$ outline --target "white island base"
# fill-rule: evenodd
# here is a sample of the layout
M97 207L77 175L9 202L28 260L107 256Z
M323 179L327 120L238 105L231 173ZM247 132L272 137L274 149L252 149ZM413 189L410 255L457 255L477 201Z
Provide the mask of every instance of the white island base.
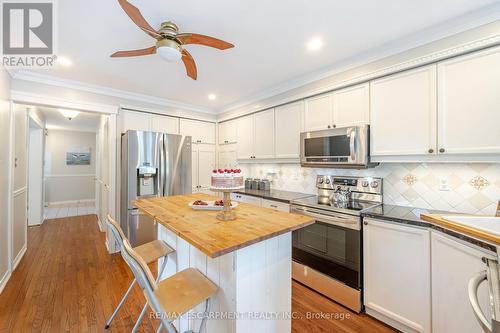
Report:
M166 269L161 279L163 279L189 267L195 268L204 274L214 283L220 287L217 293L212 299L211 308L211 317L207 320L206 333L291 333L291 232L286 233L243 248L216 258L209 257L169 230L158 223L158 239L163 240L176 250L169 257ZM180 333L190 329L198 333L201 320L187 314L174 323ZM193 312L204 312L204 304L200 304Z

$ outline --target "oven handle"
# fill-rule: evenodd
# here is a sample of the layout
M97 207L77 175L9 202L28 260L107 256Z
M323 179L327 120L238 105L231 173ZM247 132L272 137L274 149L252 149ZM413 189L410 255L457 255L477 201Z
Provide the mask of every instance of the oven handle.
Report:
M350 154L351 160L355 161L356 159L355 146L356 132L355 130L351 132L350 139Z
M290 211L294 214L294 212L299 214L316 218L320 222L326 223L332 225L344 227L351 229L360 230L360 225L359 218L346 217L338 216L325 215L314 212L305 208L299 207L291 207Z

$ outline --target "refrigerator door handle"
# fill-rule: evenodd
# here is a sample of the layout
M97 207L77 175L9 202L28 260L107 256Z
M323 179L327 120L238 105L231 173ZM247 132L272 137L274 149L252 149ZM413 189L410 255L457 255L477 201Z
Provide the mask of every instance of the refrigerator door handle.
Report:
M159 150L160 148L159 157L159 164L158 169L159 167L158 192L158 196L162 197L165 196L165 177L164 173L165 163L165 139L164 134L162 134L160 139Z
M468 287L468 291L469 301L473 309L475 315L479 321L485 332L490 333L492 332L492 326L490 321L486 317L480 307L478 299L478 289L481 284L487 280L487 271L481 271L469 280Z

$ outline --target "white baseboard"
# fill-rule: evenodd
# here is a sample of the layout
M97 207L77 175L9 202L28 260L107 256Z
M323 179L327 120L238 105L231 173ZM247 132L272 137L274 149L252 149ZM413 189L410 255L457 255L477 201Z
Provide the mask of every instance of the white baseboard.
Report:
M0 294L2 293L9 280L11 276L11 271L8 270L0 280Z
M63 201L45 202L44 204L47 208L47 206L65 204L70 204L87 203L91 202L95 203L95 199L82 199L80 200L75 200Z
M27 247L25 244L14 260L12 266L12 271L14 271L17 267L26 252L27 248Z

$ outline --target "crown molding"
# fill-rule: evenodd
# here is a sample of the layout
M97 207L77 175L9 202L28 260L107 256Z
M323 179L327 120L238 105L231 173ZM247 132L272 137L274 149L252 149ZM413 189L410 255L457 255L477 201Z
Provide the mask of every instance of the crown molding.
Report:
M205 108L200 106L148 95L136 93L98 85L90 84L78 81L65 79L48 75L25 71L12 71L11 75L14 80L21 80L60 87L65 88L78 90L96 94L110 96L123 99L153 104L160 106L175 108L197 112L211 114L216 114L215 110Z
M282 99L279 103L274 103L266 105L258 104L258 102L333 76L369 63L412 50L467 31L500 20L500 4L494 4L484 8L406 36L377 48L373 49L324 69L302 76L274 86L261 92L226 106L218 110L218 115L241 109L245 109L250 112L264 109L296 100L372 79L376 77L411 68L482 48L499 44L500 30L496 36L489 36L483 39L465 43L459 46L442 51L429 54L352 79L333 85L327 86L299 95Z

